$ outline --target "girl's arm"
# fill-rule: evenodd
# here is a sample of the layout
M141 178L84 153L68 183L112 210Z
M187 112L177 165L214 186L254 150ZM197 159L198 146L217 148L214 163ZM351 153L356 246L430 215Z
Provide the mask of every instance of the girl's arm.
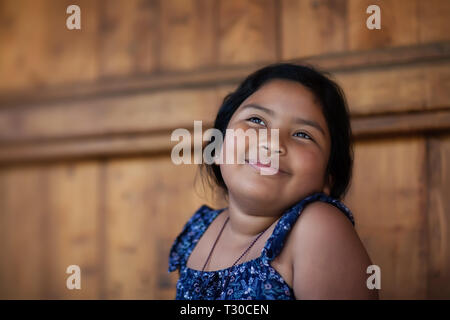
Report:
M378 299L378 289L369 290L366 283L371 274L366 273L367 267L372 263L352 224L342 211L331 204L323 202L315 202L305 207L292 231L295 245L291 247L293 270L293 289L297 299Z

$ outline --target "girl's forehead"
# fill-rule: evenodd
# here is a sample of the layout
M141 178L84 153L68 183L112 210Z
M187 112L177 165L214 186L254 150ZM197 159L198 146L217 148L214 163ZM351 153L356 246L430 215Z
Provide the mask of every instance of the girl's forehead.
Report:
M265 99L269 102L274 102L278 101L285 104L292 104L296 105L301 104L312 104L316 103L316 98L311 90L300 83L288 80L276 79L265 84L247 98L248 100L259 99Z
M285 116L301 116L312 118L317 121L323 121L325 120L319 103L312 91L308 88L299 83L293 81L276 79L265 84L242 102L237 111L245 111L243 107L252 104L259 105L267 109L274 111L276 115Z

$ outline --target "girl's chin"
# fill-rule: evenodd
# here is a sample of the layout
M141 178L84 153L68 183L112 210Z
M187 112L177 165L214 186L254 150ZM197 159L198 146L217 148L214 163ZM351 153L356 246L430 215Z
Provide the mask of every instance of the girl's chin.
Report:
M236 183L240 184L233 189L238 191L236 193L248 199L256 200L260 202L270 202L279 199L280 188L275 188L267 183L263 183L256 181L252 179L247 179L243 181L245 179L238 179L240 180Z

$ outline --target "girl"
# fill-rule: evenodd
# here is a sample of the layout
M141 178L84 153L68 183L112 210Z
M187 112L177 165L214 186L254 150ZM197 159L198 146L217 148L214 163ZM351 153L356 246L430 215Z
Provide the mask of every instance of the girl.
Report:
M169 272L179 268L176 299L378 299L378 292L367 288L367 267L372 263L354 228L355 223L351 211L340 201L346 193L350 182L353 161L352 138L348 109L344 94L338 85L313 67L282 63L267 66L248 76L236 90L225 97L216 117L214 127L222 132L225 139L221 150L226 150L226 129L279 129L278 150L268 150L279 155L279 169L275 175L261 175L264 164L246 161L242 164L201 164L202 168L220 189L228 204L225 208L213 209L205 205L201 206L188 221L174 242L169 256ZM258 147L269 149L267 144ZM244 152L248 153L248 143Z

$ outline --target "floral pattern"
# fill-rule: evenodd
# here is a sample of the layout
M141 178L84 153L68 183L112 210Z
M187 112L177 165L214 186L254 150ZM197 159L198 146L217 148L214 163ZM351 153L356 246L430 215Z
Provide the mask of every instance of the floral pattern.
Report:
M282 250L286 237L305 206L309 203L315 201L323 201L333 204L343 212L355 227L355 223L352 213L342 202L323 193L319 192L306 197L292 206L284 212L267 241L259 257L225 269L210 271L203 271L191 269L186 266L188 259L196 244L211 223L225 208L215 210L205 205L200 207L184 226L181 232L175 240L171 248L169 258L169 272L179 269L179 277L176 288L176 299L211 300L215 299L238 300L249 299L264 300L269 299L286 300L295 299L293 289L288 285L280 274L269 264Z

